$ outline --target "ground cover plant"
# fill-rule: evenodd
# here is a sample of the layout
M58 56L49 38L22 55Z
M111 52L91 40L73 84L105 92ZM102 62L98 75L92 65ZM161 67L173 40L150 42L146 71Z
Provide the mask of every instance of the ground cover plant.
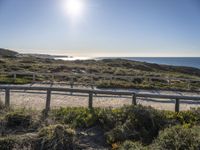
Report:
M111 59L97 60L67 61L50 59L40 58L31 55L25 56L22 55L21 57L0 57L0 72L28 72L51 73L68 73L69 76L59 76L53 79L56 81L62 81L70 83L70 76L74 77L74 83L83 83L88 86L91 82L91 77L85 74L95 74L94 85L99 88L130 88L151 89L184 90L200 90L200 85L198 81L191 82L188 88L188 81L180 81L172 80L170 86L167 80L162 80L154 79L148 82L146 79L138 78L133 79L111 78L110 77L106 78L97 76L97 75L114 76L132 76L159 77L166 77L191 79L200 80L200 70L196 68L186 67L180 67L164 65L153 64L149 63L125 60L121 59ZM0 74L0 83L7 84L19 84L32 83L32 76L26 76L18 75L14 81L13 75L4 74ZM52 75L44 76L36 76L36 81L52 81Z
M200 149L200 109L194 109L177 113L169 111L156 110L150 107L139 106L126 106L119 108L96 108L92 109L84 108L66 108L54 109L49 112L47 117L45 114L39 111L22 109L18 110L8 109L1 107L0 124L1 124L0 149L4 150L17 149L51 149L55 150L76 149L87 149L91 148L95 149L99 148L124 150L128 149L175 149L179 150L186 149Z

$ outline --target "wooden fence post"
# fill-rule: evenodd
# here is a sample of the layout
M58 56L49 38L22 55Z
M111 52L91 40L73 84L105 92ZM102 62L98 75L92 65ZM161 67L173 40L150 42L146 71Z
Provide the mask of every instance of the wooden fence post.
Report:
M112 82L112 77L113 76L109 77L109 84L113 83Z
M51 90L49 88L47 91L46 104L46 111L48 112L50 109L51 95Z
M73 77L71 77L70 80L70 85L73 90L74 82ZM71 92L71 96L73 93L74 92Z
M35 82L36 80L36 76L34 72L32 75L32 82Z
M88 106L91 110L93 106L93 93L89 93L89 104Z
M188 91L189 90L192 88L190 86L191 82L189 80L187 83L188 87Z
M152 80L149 76L148 79L149 84L153 83L152 82Z
M175 112L179 112L180 106L180 100L178 99L176 99L175 104Z
M168 78L168 83L169 87L171 84L171 80L172 79Z
M137 105L136 99L136 95L135 92L132 96L132 105Z
M73 78L70 79L70 84L71 88L73 88L74 82Z
M14 81L16 81L16 77L17 77L16 73L13 74Z
M5 106L8 107L10 106L10 90L11 89L7 88L5 90Z
M90 85L91 83L91 89L94 89L94 78L92 76L91 81Z
M54 82L55 77L53 73L51 77L52 82Z

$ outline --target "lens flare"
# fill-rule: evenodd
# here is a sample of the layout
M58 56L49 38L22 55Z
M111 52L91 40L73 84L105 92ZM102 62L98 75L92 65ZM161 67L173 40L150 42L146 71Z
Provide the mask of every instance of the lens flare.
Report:
M74 18L75 17L80 17L82 14L84 10L84 0L65 0L64 5L63 3L64 7L63 5L65 11L69 16L70 17Z

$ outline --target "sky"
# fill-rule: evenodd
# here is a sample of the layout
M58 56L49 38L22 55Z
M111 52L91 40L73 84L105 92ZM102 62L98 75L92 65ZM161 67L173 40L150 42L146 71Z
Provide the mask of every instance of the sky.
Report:
M0 0L0 47L16 50L23 53L38 53L90 57L103 57L107 56L112 57L181 57L188 56L195 57L200 57L200 0Z

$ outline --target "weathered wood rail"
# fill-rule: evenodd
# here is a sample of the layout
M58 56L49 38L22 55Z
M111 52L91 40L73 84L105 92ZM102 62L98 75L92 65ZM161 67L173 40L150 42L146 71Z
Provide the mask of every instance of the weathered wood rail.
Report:
M93 98L94 94L114 95L127 95L132 97L132 103L133 105L137 105L137 98L146 98L165 99L174 99L175 101L175 111L178 112L179 112L180 105L180 101L189 100L191 100L200 101L200 96L188 96L170 95L151 94L139 94L134 92L126 91L116 91L102 90L84 89L63 88L53 87L40 87L24 86L20 86L4 85L0 85L0 89L5 91L5 106L8 107L10 106L10 91L15 90L23 90L42 91L46 91L46 106L45 108L47 112L50 110L52 92L66 92L77 93L88 94L89 99L88 100L88 106L90 109L93 108Z
M70 78L69 82L62 82L62 83L70 85L71 89L72 88L76 85L86 85L82 83L75 83L74 78L83 76L88 77L91 79L89 86L91 86L92 89L94 89L94 78L100 78L112 80L113 79L122 79L130 81L132 81L135 79L143 79L151 83L153 79L154 80L163 80L168 82L168 85L171 85L171 82L174 81L183 81L187 83L187 89L190 90L190 87L192 82L196 82L200 83L200 80L196 79L177 78L171 77L165 77L147 76L124 76L116 75L98 74L79 74L73 73L75 74L69 73L48 73L30 72L0 72L0 74L5 74L13 76L13 79L16 80L17 76L18 75L22 75L31 77L33 83L36 83L36 77L39 76L46 76L51 77L51 82L54 83L55 77L63 76L64 77L68 77ZM60 81L59 83L61 83Z
M200 80L198 79L181 78L169 77L165 77L149 76L129 76L125 75L127 76L116 75L100 74L89 74L73 73L75 74L71 73L50 73L34 72L0 72L0 74L4 74L13 75L13 78L16 79L17 75L27 75L32 76L32 79L35 80L36 76L44 75L45 76L51 76L53 80L55 78L53 77L59 76L63 76L76 77L80 76L95 77L99 77L111 79L112 78L129 79L140 78L144 79L143 78L151 80L151 79L166 80L175 80L193 82L200 82Z

